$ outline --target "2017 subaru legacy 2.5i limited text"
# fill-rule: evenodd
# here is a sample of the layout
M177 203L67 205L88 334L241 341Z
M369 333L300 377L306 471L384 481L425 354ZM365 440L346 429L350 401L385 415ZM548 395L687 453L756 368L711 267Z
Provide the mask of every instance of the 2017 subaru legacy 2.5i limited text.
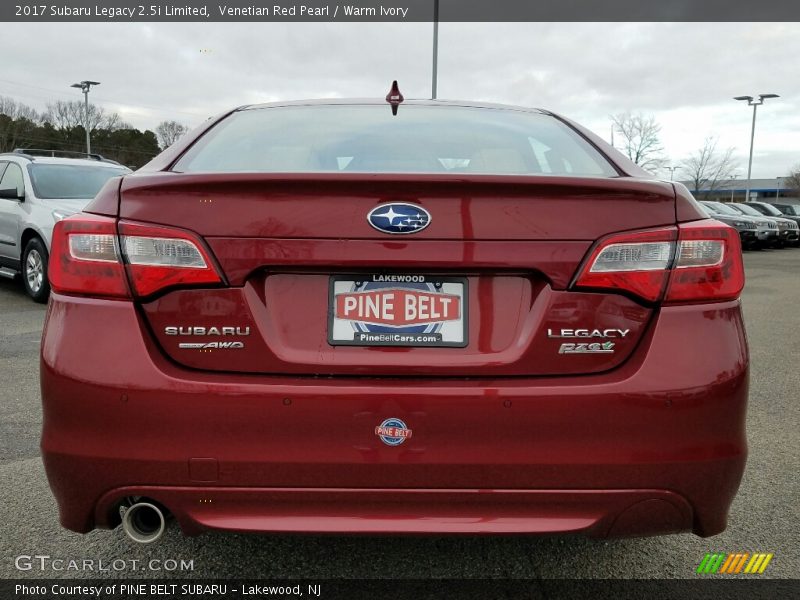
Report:
M582 532L601 537L690 531L705 537L722 532L744 468L748 354L739 298L744 281L739 235L733 228L710 219L682 185L654 179L584 128L545 110L444 101L320 101L242 107L209 122L136 172L110 181L84 212L56 224L50 263L51 296L42 345L43 458L64 527L80 532L121 525L133 539L156 540L170 514L187 535L213 529L259 532L309 532L479 534Z

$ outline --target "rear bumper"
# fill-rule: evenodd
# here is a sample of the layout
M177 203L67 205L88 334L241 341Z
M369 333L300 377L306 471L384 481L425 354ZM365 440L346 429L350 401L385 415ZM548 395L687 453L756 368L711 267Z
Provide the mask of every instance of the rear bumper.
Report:
M42 345L43 459L64 527L80 532L117 525L116 505L124 496L143 495L165 504L188 534L207 529L368 533L547 533L581 531L597 536L693 531L702 536L721 532L744 469L746 450L744 423L748 382L746 341L738 302L663 309L633 358L610 373L580 377L453 380L266 377L199 373L174 366L154 347L132 303L82 299L52 295ZM401 446L387 447L374 433L375 426L388 417L401 418L414 434Z
M192 535L208 529L248 532L305 532L347 534L528 534L580 532L596 537L653 534L684 531L691 528L693 514L691 506L681 495L664 490L540 490L271 488L133 486L107 492L98 503L96 514L102 526L111 526L105 515L112 514L121 496L141 496L155 498L174 511L184 532Z

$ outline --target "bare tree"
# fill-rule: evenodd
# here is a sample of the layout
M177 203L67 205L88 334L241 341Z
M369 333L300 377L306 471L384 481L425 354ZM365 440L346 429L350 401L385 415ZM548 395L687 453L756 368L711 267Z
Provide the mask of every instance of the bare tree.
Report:
M47 111L44 118L58 130L66 131L78 126L85 127L86 123L85 106L84 102L78 100L72 101L58 101L47 104ZM115 130L129 127L121 119L118 113L109 113L103 107L89 103L89 127L91 131L101 128Z
M717 149L718 140L714 137L707 137L705 141L703 147L680 163L681 172L685 174L687 179L691 181L695 194L700 195L704 198L708 198L712 192L729 186L737 166L736 162L733 157L734 148L730 147L723 151Z
M131 129L132 125L122 120L122 119L118 113L114 112L115 113L106 113L105 117L100 126L101 127L110 131L115 131L123 129Z
M610 116L614 127L621 135L623 140L623 150L631 160L641 167L651 171L656 171L663 167L667 162L660 139L661 126L657 123L653 115L626 112Z
M186 134L188 130L187 126L176 121L162 121L155 129L162 150L167 148Z
M0 114L4 114L13 120L26 119L35 123L40 123L41 117L37 111L31 107L16 101L10 97L0 96Z
M791 169L790 173L784 180L784 187L789 190L793 190L796 196L800 196L800 162Z
M34 140L31 139L32 133L41 122L42 117L36 110L31 107L4 96L0 96L0 151L9 151L19 147L30 147Z

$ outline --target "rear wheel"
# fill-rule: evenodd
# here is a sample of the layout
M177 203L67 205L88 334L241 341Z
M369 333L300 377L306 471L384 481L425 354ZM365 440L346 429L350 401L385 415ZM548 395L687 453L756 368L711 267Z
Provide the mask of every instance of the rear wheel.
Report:
M34 237L28 241L23 252L22 269L22 279L27 293L34 301L42 303L47 301L50 291L50 286L47 277L47 268L49 256L44 244L41 239Z

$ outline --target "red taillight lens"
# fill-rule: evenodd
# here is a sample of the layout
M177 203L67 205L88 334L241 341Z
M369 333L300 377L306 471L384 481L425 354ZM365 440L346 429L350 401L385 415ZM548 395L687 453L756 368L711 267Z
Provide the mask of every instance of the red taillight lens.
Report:
M669 270L673 257L677 232L675 228L664 228L609 236L596 245L575 282L575 287L583 288L612 289L629 292L648 301L657 301L662 296L668 280Z
M724 300L738 297L744 285L744 272L738 233L731 227L709 219L661 229L612 235L602 240L594 248L574 284L574 288L595 289L614 289L630 293L653 303L663 298L667 302L678 302Z
M131 285L137 296L146 296L164 288L179 285L196 285L219 284L222 280L214 265L210 254L201 240L189 232L171 228L119 221L120 241Z
M734 299L738 298L744 286L745 279L740 240L737 231L730 227L712 220L705 220L678 225L680 244L665 301L670 302L680 302Z
M130 297L124 271L120 259L115 218L82 214L66 218L56 223L53 231L48 276L51 287L55 292L107 297Z
M215 267L210 254L201 240L189 232L176 229L121 221L117 223L115 218L81 214L61 220L55 225L48 276L55 292L93 296L130 298L132 290L135 295L141 297L150 295L165 288L181 285L196 285L219 284L222 279Z

